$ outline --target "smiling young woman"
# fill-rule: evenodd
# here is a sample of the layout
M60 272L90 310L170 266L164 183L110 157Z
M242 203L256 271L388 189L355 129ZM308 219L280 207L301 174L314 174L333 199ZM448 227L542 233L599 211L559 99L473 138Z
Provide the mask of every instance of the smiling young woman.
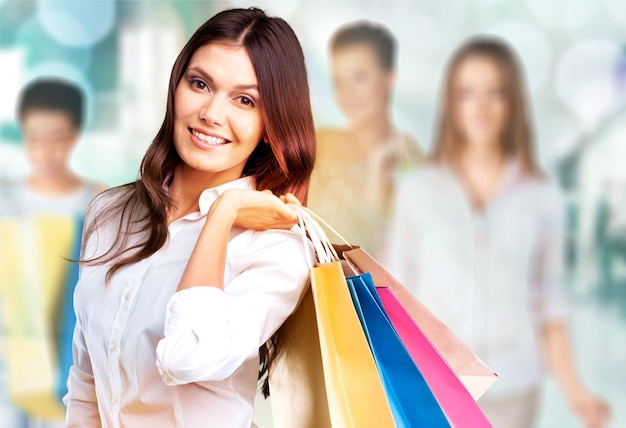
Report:
M287 23L253 8L228 10L215 15L196 31L179 55L172 70L165 119L142 162L140 180L105 192L92 203L87 215L80 276L75 295L77 322L74 340L74 359L66 398L68 426L251 427L258 373L266 371L271 361L274 333L297 305L306 284L313 256L294 227L297 216L287 203L306 202L308 183L315 156L315 139L303 53L295 35Z

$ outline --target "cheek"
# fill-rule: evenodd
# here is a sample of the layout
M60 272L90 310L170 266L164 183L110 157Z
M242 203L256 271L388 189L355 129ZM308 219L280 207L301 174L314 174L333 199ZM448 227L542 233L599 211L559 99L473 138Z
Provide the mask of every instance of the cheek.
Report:
M498 128L504 128L508 120L508 110L506 106L503 102L499 102L494 105L492 109L492 117L494 121Z
M233 132L237 134L239 140L244 141L248 144L256 145L262 138L264 129L263 122L260 112L246 112L245 114L235 111L233 115L231 112L229 122Z
M174 116L175 120L179 120L184 119L189 117L193 112L198 110L198 102L197 98L192 95L187 93L184 88L180 88L175 92L174 105Z

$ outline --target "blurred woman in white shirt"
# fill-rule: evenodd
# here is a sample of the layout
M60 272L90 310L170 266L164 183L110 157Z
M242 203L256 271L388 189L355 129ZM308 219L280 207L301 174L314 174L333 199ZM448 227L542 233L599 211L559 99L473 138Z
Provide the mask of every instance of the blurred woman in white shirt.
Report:
M74 362L68 382L66 426L87 427L251 427L257 378L271 365L274 333L295 308L305 287L313 256L295 227L297 217L287 204L306 200L308 183L314 160L314 131L304 59L300 45L290 26L282 19L269 17L257 9L233 9L217 14L200 27L183 48L172 69L165 119L142 162L140 180L102 193L91 205L87 215L80 276L74 297L77 322L74 338Z
M553 373L572 409L587 427L596 427L605 425L609 414L608 406L585 388L576 371L566 327L567 304L560 288L563 238L562 206L558 189L547 180L534 159L531 125L522 85L522 72L511 49L497 38L470 39L452 57L444 81L439 127L430 164L424 169L404 176L398 188L386 261L389 269L487 363L499 374L499 379L479 403L495 427L532 427L537 414L544 361Z

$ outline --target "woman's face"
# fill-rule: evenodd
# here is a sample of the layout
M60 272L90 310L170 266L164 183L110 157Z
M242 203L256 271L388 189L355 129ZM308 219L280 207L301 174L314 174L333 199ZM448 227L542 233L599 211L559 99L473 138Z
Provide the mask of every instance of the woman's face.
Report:
M25 152L33 174L39 176L52 179L68 170L72 151L78 138L78 131L72 122L68 114L62 111L38 109L29 111L23 116L21 124L24 136Z
M216 186L241 177L247 160L263 136L264 128L257 77L247 50L243 47L215 43L205 45L197 50L193 55L186 70L175 91L174 145L186 168L208 174L211 186Z
M331 70L336 101L343 114L354 124L365 124L374 118L387 115L388 100L393 80L393 72L384 70L381 66L373 48L364 42L338 48L333 51L331 58Z
M503 75L495 62L489 58L478 56L471 56L461 62L456 72L453 89L454 93L455 121L457 127L467 144L477 144L498 146L508 120L509 112Z

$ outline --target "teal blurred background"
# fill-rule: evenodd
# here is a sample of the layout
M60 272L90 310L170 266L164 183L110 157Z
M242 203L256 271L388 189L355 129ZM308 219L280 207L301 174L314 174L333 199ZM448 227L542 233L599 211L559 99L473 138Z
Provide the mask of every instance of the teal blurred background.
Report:
M591 388L609 400L615 412L611 426L626 426L626 225L626 136L626 0L415 0L343 1L282 0L249 2L235 1L0 0L0 179L23 175L27 167L20 143L20 132L15 120L15 103L21 87L29 80L40 75L63 75L79 82L89 96L87 125L72 163L81 174L115 186L136 178L140 159L163 119L168 77L176 55L193 31L216 12L225 8L257 6L290 22L300 39L306 56L316 126L342 124L343 118L334 103L328 67L327 46L330 35L341 24L363 18L385 24L395 34L399 44L397 85L394 96L394 118L398 127L411 133L428 151L438 104L438 89L445 61L460 42L474 33L495 33L507 39L520 55L527 74L528 91L532 103L541 163L562 188L568 200L567 267L566 285L575 305L571 325L582 376ZM541 427L577 426L551 380L545 390Z

